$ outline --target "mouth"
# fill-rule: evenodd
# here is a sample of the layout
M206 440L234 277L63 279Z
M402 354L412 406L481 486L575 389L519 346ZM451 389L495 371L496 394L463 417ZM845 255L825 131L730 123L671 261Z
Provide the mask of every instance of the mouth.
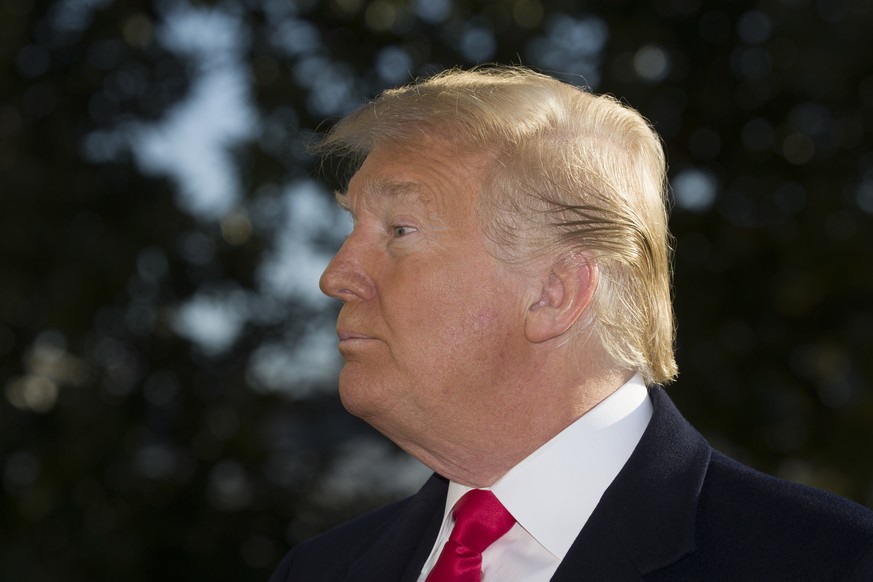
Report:
M338 345L338 350L340 354L347 358L351 357L355 354L373 344L377 339L359 332L347 330L343 330L337 329L337 335L339 340Z
M338 330L337 333L340 343L349 341L362 340L371 340L375 338L359 333L350 331L342 331Z

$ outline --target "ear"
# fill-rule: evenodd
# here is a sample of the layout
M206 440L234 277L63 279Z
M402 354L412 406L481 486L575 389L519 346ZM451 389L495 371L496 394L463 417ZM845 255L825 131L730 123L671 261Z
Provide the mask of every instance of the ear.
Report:
M597 266L589 257L574 254L559 259L552 265L548 274L543 280L541 294L537 301L529 306L525 322L525 333L528 340L535 343L541 343L564 334L582 315L591 302L597 286L598 276Z

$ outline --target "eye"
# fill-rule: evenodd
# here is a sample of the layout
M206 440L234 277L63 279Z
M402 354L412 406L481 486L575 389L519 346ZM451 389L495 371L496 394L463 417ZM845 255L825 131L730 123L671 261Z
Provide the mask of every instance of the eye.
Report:
M404 225L396 225L391 228L391 233L394 238L401 238L410 234L416 231L417 229L413 227Z

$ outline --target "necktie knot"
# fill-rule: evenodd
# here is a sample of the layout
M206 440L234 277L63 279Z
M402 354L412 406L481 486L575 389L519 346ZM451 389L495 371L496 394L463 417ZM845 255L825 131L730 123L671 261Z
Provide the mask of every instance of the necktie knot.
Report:
M482 552L499 538L509 531L516 521L490 490L473 489L466 493L456 504L452 512L455 523L453 530L426 582L479 582L481 570Z
M464 495L455 505L452 514L456 522L450 538L473 551L479 554L511 528L516 521L490 490L473 489Z

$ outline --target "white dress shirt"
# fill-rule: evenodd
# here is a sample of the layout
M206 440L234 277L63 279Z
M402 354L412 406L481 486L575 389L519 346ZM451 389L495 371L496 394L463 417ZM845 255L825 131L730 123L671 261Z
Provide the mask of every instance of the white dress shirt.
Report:
M510 531L483 552L483 582L545 582L551 578L608 487L625 464L638 443L652 416L652 407L643 379L637 375L596 406L511 469L490 488L517 521ZM451 481L448 490L442 527L432 551L419 577L419 582L423 582L435 563L454 526L451 510L460 497L472 488Z

